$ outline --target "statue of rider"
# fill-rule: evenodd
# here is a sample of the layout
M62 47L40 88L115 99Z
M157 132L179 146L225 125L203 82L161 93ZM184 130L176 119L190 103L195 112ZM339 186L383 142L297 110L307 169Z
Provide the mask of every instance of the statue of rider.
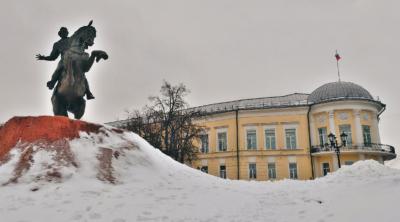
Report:
M47 87L51 90L52 90L57 82L60 78L63 70L63 57L65 52L69 49L70 45L68 34L69 34L67 28L63 27L61 27L58 33L58 34L61 38L60 40L53 44L53 48L49 56L45 56L38 54L37 53L36 58L39 60L53 61L57 59L59 55L61 55L61 59L59 62L57 67L52 76L50 81L47 82ZM95 98L91 92L89 86L89 85L87 80L85 76L86 93L85 91L86 97L89 101L90 100Z

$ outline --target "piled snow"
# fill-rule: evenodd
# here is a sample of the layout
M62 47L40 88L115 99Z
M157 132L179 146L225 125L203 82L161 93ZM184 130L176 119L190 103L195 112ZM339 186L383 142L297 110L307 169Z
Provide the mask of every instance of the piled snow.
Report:
M98 134L81 133L80 138L69 141L69 145L77 164L56 164L56 152L37 148L33 155L30 168L25 170L17 183L7 183L13 176L17 164L26 147L14 148L8 161L0 165L0 183L5 185L0 187L0 221L69 221L103 221L107 222L150 221L237 221L399 221L397 212L400 195L400 170L392 169L373 161L358 162L351 166L346 166L337 172L313 181L299 181L287 180L275 182L254 182L225 180L208 175L176 162L166 156L135 134L126 132L118 133L103 127ZM42 179L50 170L55 170L61 175L59 180L50 180ZM110 157L111 162L101 161L102 157ZM112 180L106 179L107 175L112 176Z
M400 169L400 157L396 157L398 158L385 162L386 165L392 168L399 169Z

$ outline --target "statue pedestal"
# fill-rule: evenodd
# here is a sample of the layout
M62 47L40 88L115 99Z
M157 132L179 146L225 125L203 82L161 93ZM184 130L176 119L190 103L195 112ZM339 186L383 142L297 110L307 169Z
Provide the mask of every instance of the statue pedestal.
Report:
M5 123L4 126L0 128L0 160L18 143L31 143L39 142L54 143L58 141L74 139L79 137L79 132L81 131L90 133L91 132L97 132L103 126L76 120L72 120L66 117L58 116L40 116L38 117L14 117Z

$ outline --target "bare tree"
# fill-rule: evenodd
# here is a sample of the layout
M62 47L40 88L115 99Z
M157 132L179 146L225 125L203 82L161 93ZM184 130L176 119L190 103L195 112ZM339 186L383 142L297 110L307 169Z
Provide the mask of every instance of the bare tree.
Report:
M197 149L195 143L203 129L202 127L193 123L193 119L199 116L199 112L189 108L187 103L184 98L191 92L182 83L174 86L165 80L160 91L160 95L149 97L151 105L143 107L143 111L136 110L130 113L128 122L126 128L140 135L155 147L159 148L166 154L180 162L191 161L196 159L196 153Z

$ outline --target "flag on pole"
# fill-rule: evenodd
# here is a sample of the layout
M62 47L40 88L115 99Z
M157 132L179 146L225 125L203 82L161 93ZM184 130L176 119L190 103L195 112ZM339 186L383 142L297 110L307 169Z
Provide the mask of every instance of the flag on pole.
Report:
M339 67L339 61L341 58L336 49L335 57L337 61L337 65L338 77L339 83L341 81Z
M337 50L335 56L335 57L338 62L341 58L339 54L338 55Z

